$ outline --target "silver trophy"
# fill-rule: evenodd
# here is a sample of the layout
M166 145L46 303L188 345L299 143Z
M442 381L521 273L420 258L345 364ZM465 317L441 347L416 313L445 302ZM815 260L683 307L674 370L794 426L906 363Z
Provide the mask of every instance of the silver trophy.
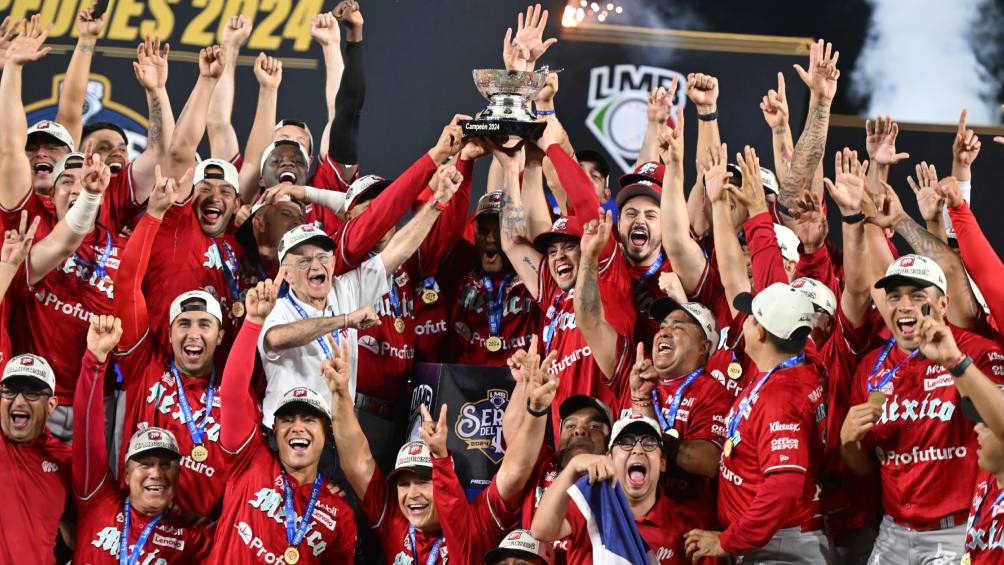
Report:
M465 136L499 138L514 136L526 139L537 139L545 128L545 124L536 121L536 114L532 111L530 104L545 85L549 70L546 66L538 70L530 72L499 69L477 69L472 72L473 79L479 91L489 102L489 106L477 114L473 120L460 121Z

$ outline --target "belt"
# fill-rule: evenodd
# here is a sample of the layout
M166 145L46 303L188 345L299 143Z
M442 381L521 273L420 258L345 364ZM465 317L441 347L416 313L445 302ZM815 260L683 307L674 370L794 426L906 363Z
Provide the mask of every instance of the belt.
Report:
M361 410L385 419L392 420L396 418L396 412L394 402L380 398L360 393L356 393L354 406L357 410Z
M933 531L951 528L957 526L966 524L969 514L968 510L963 510L938 519L927 521L914 521L900 520L893 518L893 522L898 525L916 531Z

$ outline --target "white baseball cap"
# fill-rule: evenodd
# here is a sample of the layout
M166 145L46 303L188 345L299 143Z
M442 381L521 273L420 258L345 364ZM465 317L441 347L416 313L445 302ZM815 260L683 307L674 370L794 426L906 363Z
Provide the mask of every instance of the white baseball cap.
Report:
M262 155L259 170L259 174L263 174L266 163L271 154L277 147L286 146L292 146L297 148L302 156L306 165L309 167L310 159L306 149L296 141L289 139L279 139L270 144ZM279 124L276 129L281 126Z
M330 419L331 417L331 412L327 402L321 395L309 388L305 387L295 387L288 390L281 396L276 405L273 415L277 414L286 407L295 404L303 404L311 409L320 413Z
M68 147L72 152L75 148L73 138L64 126L56 122L48 120L40 120L27 129L27 137L30 137L32 134L39 133L45 134L55 139Z
M181 457L177 441L174 435L169 431L163 428L155 427L151 427L135 432L131 437L129 441L126 456L126 460L131 459L146 452L154 450L165 450L173 453Z
M235 166L230 162L225 160L214 158L208 158L200 161L196 167L193 178L193 185L197 184L208 178L221 179L231 185L239 194L239 175ZM222 170L222 174L214 172L207 172L208 167L217 167Z
M433 465L430 450L427 444L423 441L412 441L404 445L400 448L396 458L394 470L388 476L388 480L393 482L395 477L404 472L413 472L423 476L431 474Z
M377 175L365 175L355 180L349 187L346 194L344 209L345 212L349 212L358 202L362 195L372 190L374 191L381 190L392 182Z
M662 429L656 421L642 414L636 413L632 413L623 417L616 421L612 429L608 449L611 449L618 438L628 427L639 427L643 428L645 432L651 432L662 443Z
M311 224L302 224L291 229L285 233L280 241L277 252L280 263L282 262L288 253L300 245L307 242L311 242L327 250L333 250L335 247L335 242L321 229Z
M811 316L814 312L813 304L807 296L792 286L782 283L774 283L753 296L749 293L741 293L735 297L733 304L736 309L751 315L771 334L782 339L790 339L801 328L811 329L813 325Z
M50 388L50 392L54 392L56 387L56 381L54 373L46 359L33 354L21 354L10 359L4 369L0 382L4 382L13 377L28 377L38 381Z
M791 286L803 294L816 306L820 308L830 315L834 315L836 311L836 298L834 293L829 287L817 280L806 277L802 277L792 281Z
M553 564L554 552L552 544L535 539L529 530L518 529L513 531L504 538L497 547L487 552L484 557L484 565L491 565L495 562L508 557L520 557L526 559L539 559L548 565Z
M276 132L284 126L294 126L303 129L307 135L309 142L309 147L306 149L307 153L311 152L314 146L314 140L309 126L304 122L297 120L287 119L283 119L275 124L274 131Z
M766 191L776 194L779 194L779 183L775 174L773 171L767 168L761 167L760 171L761 181L763 186Z
M191 311L204 311L215 317L222 325L223 321L222 311L218 300L212 295L207 292L199 290L194 290L183 293L174 299L170 306L169 315L169 323L173 323L174 320L184 312ZM190 302L196 302L193 304L185 304Z
M653 319L662 322L672 311L683 310L700 326L708 340L717 346L719 338L714 315L709 309L702 304L694 302L681 303L668 296L657 299L650 307L649 311Z
M943 294L947 294L947 283L945 275L942 269L934 260L920 255L910 254L901 257L892 263L887 269L885 276L877 281L873 287L877 289L884 289L901 284L915 284L922 287L934 286L940 290Z
M66 169L82 168L85 155L79 152L70 152L61 157L55 164L53 168L52 177L55 182ZM80 162L69 163L70 160L79 160Z
M798 262L800 257L798 250L800 241L795 233L789 228L780 224L773 224L774 229L777 241L784 259L790 261Z

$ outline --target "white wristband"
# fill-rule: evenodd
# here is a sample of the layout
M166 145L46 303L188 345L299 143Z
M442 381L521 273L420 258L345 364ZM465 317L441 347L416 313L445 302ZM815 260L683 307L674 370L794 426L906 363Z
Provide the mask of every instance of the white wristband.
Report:
M343 210L346 194L335 190L321 189L309 186L305 186L305 199L309 202L315 203L332 210L339 211Z
M971 203L971 192L972 188L971 181L959 181L959 185L960 191L962 195L963 200L967 203Z
M92 230L102 201L103 194L96 194L83 190L79 195L77 199L67 212L65 218L67 225L72 232L79 235L85 235Z

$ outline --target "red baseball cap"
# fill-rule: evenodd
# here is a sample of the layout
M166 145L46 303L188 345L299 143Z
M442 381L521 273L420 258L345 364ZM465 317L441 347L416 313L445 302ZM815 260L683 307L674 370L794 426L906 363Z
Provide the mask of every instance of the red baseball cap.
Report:
M553 241L560 238L580 240L582 236L582 231L577 222L571 221L572 217L563 216L555 220L550 230L540 234L534 239L533 244L534 248L542 253L546 253L548 248Z
M661 186L665 173L665 165L658 162L651 161L640 164L633 172L622 175L619 180L621 187L625 188L637 182L645 180L649 181Z

